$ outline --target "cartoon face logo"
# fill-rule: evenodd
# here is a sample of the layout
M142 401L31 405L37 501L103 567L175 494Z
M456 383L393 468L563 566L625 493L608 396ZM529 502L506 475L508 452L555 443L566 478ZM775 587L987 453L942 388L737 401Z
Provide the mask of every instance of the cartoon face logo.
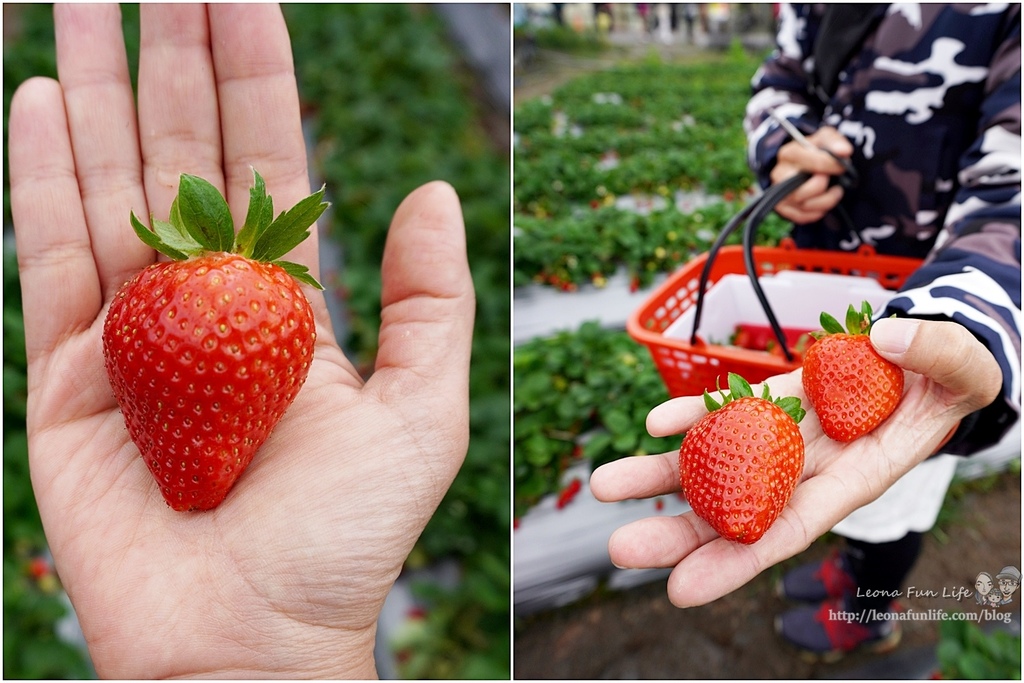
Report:
M1001 598L1000 604L1008 604L1012 602L1012 595L1019 587L1021 580L1021 572L1013 566L1006 566L996 576L999 591Z
M992 591L994 584L992 576L986 572L982 572L977 575L975 583L975 594L976 600L979 605L986 605L988 601L987 597Z

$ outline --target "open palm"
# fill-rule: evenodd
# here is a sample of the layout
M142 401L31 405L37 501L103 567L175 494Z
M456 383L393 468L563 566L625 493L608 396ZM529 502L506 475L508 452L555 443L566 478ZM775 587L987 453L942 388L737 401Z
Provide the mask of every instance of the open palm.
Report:
M165 217L183 171L204 177L222 190L241 225L254 167L262 174L278 206L289 206L311 193L287 29L277 6L143 5L137 112L116 5L55 7L59 81L32 78L20 87L10 107L8 154L29 360L29 447L32 482L57 570L77 610L97 670L102 676L373 676L373 634L381 606L403 562L461 465L468 439L468 370L474 306L459 200L449 186L435 182L412 193L394 215L384 256L380 347L374 375L365 384L334 341L323 297L306 287L317 321L317 345L309 377L294 403L221 506L206 513L175 513L168 508L124 426L103 368L101 328L108 303L121 284L157 258L130 230L128 215ZM288 257L318 271L316 233Z
M963 327L951 322L885 320L875 323L873 334L883 328L898 337L910 334L913 340L906 350L895 353L877 350L908 371L903 398L895 412L876 430L845 445L826 437L811 409L799 424L805 443L805 465L801 481L780 517L758 542L747 546L720 538L710 525L690 511L680 516L642 519L616 530L609 542L611 560L621 567L672 567L667 590L671 602L682 607L706 604L742 586L764 570L800 552L854 510L874 500L914 466L936 451L964 416L992 402L1000 389L1001 372L991 353ZM681 490L677 453L629 458L604 465L593 473L590 486L598 500L611 501L655 496ZM652 410L647 419L648 430L655 436L682 434L707 413L700 396L672 399ZM802 369L766 380L773 396L796 396L809 408L802 386Z

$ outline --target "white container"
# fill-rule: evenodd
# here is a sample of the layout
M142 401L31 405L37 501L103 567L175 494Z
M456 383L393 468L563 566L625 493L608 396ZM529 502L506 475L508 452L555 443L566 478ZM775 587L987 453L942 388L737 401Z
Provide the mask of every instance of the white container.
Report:
M820 329L819 315L825 310L842 323L851 304L859 309L862 301L868 301L875 311L880 311L892 295L872 278L788 270L776 274L760 276L759 281L767 299L781 327L813 330ZM719 279L705 294L699 332L700 337L710 343L722 344L732 337L738 324L768 325L768 320L746 274L727 274ZM664 331L664 337L688 340L692 333L696 307L690 307Z

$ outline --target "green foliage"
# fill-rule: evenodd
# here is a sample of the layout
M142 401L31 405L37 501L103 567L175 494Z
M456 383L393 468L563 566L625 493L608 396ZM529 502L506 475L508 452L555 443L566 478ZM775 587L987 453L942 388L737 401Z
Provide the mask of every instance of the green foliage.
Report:
M737 202L717 202L686 214L671 206L644 214L604 206L589 210L582 210L563 217L539 218L520 214L515 218L514 286L523 286L532 283L570 289L589 282L600 286L607 277L621 269L626 271L636 286L648 286L657 274L670 272L710 247L718 231L742 207ZM774 245L789 232L790 225L773 213L760 226L756 242L763 245ZM738 244L742 235L737 231L727 240L727 244Z
M524 38L533 40L534 44L539 48L573 54L584 55L591 55L600 53L608 47L608 42L601 34L594 30L578 31L570 27L553 25L540 27L532 26L516 29L515 39L519 40Z
M393 641L401 677L408 679L508 679L510 670L505 662L511 645L507 606L510 583L509 575L504 564L487 555L480 555L464 563L462 579L454 588L444 588L432 582L414 582L413 589L418 599L432 606L421 615L411 617L395 635Z
M936 650L943 679L996 680L1021 680L1021 637L1002 631L994 631L987 634L976 624L970 621L949 619L940 622L940 640Z
M624 65L574 79L547 97L523 102L515 111L516 146L514 158L515 256L515 286L533 282L563 287L598 280L623 266L642 286L655 274L670 271L710 245L716 233L738 209L756 184L745 158L746 141L742 121L750 90L749 82L760 61L739 50L705 62L668 65L656 60ZM642 217L619 206L616 200L626 194L662 198L667 207ZM677 191L695 191L723 197L723 202L694 211L677 209L674 200ZM763 223L759 236L761 244L774 244L787 233L790 225L774 214Z
M514 393L514 438L515 516L522 515L543 496L557 491L563 472L580 457L596 466L625 456L666 452L679 447L679 437L657 438L648 435L644 426L649 410L670 397L649 355L624 332L604 329L596 323L584 323L577 332L563 332L552 337L533 340L516 348L513 361Z

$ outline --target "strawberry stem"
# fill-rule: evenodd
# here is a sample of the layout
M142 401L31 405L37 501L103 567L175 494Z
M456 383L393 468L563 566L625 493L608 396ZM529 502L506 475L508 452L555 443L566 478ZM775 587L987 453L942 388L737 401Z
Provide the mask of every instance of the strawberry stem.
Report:
M172 203L167 222L151 217L152 229L146 228L131 211L130 222L133 230L146 245L175 260L184 260L212 252L232 252L251 259L278 265L298 281L322 290L322 285L311 276L307 266L280 259L309 236L311 227L330 204L323 201L325 186L275 218L272 198L266 192L265 180L253 168L254 180L245 222L236 237L230 210L224 197L211 183L194 175L184 174L180 176L178 194Z
M747 380L736 373L728 372L727 379L730 393L725 393L716 382L716 389L722 398L720 402L713 398L707 390L702 394L707 411L712 412L737 399L748 397L754 397L753 389ZM764 382L760 399L771 402L778 406L792 418L798 424L806 414L806 410L801 407L801 400L797 397L783 397L772 399L768 385Z

